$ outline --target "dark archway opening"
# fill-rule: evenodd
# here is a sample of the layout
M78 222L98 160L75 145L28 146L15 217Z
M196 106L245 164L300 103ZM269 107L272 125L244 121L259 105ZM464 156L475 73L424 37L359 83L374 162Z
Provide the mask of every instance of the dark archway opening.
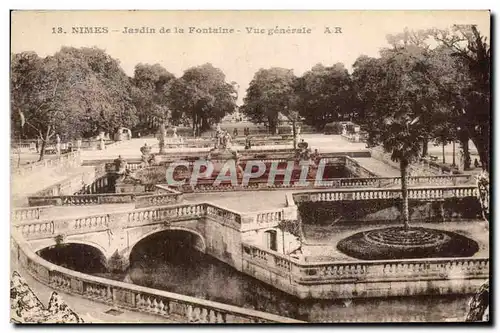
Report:
M277 251L278 247L277 244L277 234L276 230L269 230L265 232L265 233L267 248L268 248L274 251Z
M197 234L182 230L167 230L165 231L159 232L146 237L138 242L132 249L130 255L130 263L145 261L153 265L167 261L174 263L189 261L192 254L199 252L195 249L202 247L203 241Z
M106 264L106 259L100 250L89 245L81 244L69 243L67 244L59 244L39 250L37 254L44 259L56 265L80 272L89 274L104 273L107 271Z

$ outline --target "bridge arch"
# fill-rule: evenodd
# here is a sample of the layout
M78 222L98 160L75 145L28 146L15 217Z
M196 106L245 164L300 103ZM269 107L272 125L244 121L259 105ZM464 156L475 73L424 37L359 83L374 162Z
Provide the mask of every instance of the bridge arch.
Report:
M112 253L107 249L97 242L90 241L86 240L68 238L64 240L61 244L76 244L85 245L93 248L98 250L103 257L107 259L111 257ZM53 246L58 245L54 239L45 239L41 242L38 242L34 243L34 241L31 245L33 252L37 253L42 250L46 249Z
M205 237L198 231L193 229L180 226L169 226L169 227L158 229L154 229L147 232L134 239L129 245L127 249L123 254L124 257L129 259L132 252L135 246L140 242L145 239L153 235L166 232L173 231L183 231L191 234L196 236L194 243L194 247L199 251L205 254L207 249Z
M56 241L52 240L49 242L38 243L37 246L32 246L32 250L36 253L36 255L56 265L85 273L92 272L103 272L107 271L109 257L104 249L99 245L93 242L77 240L68 240L60 243L61 246L58 247Z

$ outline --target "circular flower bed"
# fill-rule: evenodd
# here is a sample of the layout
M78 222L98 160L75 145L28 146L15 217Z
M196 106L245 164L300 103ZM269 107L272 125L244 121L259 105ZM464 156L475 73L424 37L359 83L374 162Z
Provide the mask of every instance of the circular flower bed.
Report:
M453 232L439 230L419 227L413 227L406 229L403 227L387 227L389 228L377 229L357 233L341 240L336 247L342 252L352 257L363 260L376 260L399 259L449 257L466 257L471 256L479 250L478 244L473 240Z

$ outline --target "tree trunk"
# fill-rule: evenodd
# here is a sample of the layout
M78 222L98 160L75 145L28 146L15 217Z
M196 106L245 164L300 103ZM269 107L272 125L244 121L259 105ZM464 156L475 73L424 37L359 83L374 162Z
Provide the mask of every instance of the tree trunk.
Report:
M442 163L444 164L446 163L445 154L445 147L446 143L443 143L442 146Z
M272 134L276 134L277 126L277 121L270 116L268 117L269 133Z
M489 174L489 154L490 150L489 148L490 132L488 128L483 129L484 133L477 133L474 128L467 128L471 139L476 147L479 155L483 170L487 171Z
M192 117L193 125L193 137L196 137L196 113L193 113L193 119Z
M469 148L469 138L464 136L460 139L461 145L463 152L464 156L463 154L464 160L463 159L464 166L463 164L464 170L466 170L470 169L471 165L471 160Z
M297 148L297 140L296 127L296 123L293 119L292 123L292 127L293 143L293 149L296 150Z
M45 153L46 141L42 139L41 141L41 145L39 153L39 160L37 161L42 161L44 158Z
M409 217L409 209L408 194L407 173L408 163L406 160L402 159L400 162L401 181L402 199L402 211L401 213L403 225L406 230L408 230L410 226L409 223L410 218Z
M424 140L423 138L422 151L422 157L424 157L428 155L428 140L426 137Z
M472 138L478 152L478 153L482 167L482 169L488 172L489 174L489 144L487 141L486 144L482 138Z

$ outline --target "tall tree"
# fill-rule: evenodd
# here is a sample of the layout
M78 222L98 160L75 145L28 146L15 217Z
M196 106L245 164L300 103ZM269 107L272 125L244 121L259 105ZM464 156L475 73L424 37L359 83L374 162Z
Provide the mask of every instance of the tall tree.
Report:
M166 120L170 117L169 113L168 104L167 93L169 85L176 77L159 64L150 65L141 63L136 65L132 82L132 98L137 110L140 126L149 126L153 122L158 124Z
M278 114L283 114L292 109L293 100L295 93L295 83L296 78L291 69L273 67L269 69L261 69L257 71L249 85L241 111L255 123L263 123L267 124L270 133L276 133L278 124Z
M302 84L300 88L297 92L301 98L301 105L300 112L307 123L314 125L317 129L321 129L329 122L338 120L351 119L356 116L357 107L356 98L349 73L342 63L338 63L330 67L326 67L320 64L316 65L302 76Z
M120 126L134 125L135 119L135 108L131 102L128 78L119 66L117 61L108 56L104 51L93 48L83 48L79 49L64 47L53 56L41 58L32 53L13 54L11 68L11 98L13 114L22 114L25 121L24 134L29 138L37 138L41 140L40 159L44 157L45 147L58 134L64 139L70 139L85 135L93 135L100 131L114 131Z
M202 131L209 129L211 125L218 122L227 114L233 113L236 109L236 103L237 95L235 89L235 84L226 82L225 74L219 69L207 63L201 66L193 67L186 70L181 78L175 79L169 87L167 95L172 114L172 118L175 123L183 120L189 120L193 128L193 133L195 136L200 135Z
M86 113L86 121L83 125L87 124L84 134L88 136L97 134L100 131L114 133L121 127L126 127L130 128L134 127L138 120L136 110L131 97L131 85L128 77L120 66L119 61L113 58L102 49L85 47L81 48L63 47L59 53L68 55L73 57L75 62L80 63L91 71L87 75L89 83L80 98L85 101Z
M407 173L409 165L420 156L422 143L428 130L426 122L420 121L422 117L432 112L436 105L437 89L428 78L431 66L428 60L428 50L414 45L405 45L401 47L381 51L381 58L376 59L361 56L354 65L353 77L369 124L367 128L369 136L368 141L370 146L382 145L385 151L389 152L393 160L399 162L402 181L402 220L405 227L409 228L409 219Z
M465 131L463 135L471 138L477 149L483 168L489 172L490 160L490 146L491 124L490 120L491 94L490 72L491 68L491 54L487 38L480 33L475 25L455 26L447 30L439 30L435 29L427 32L443 47L448 50L448 55L455 60L443 62L439 78L443 79L441 86L444 94L448 96L455 106L454 110L461 118L460 123ZM448 78L455 78L446 80Z

